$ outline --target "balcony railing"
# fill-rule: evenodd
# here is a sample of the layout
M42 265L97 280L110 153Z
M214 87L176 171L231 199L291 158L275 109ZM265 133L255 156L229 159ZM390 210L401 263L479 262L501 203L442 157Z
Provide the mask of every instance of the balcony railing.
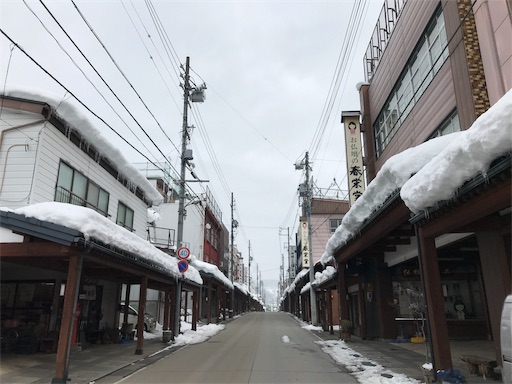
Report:
M392 32L401 14L403 8L407 0L385 0L384 4L378 19L364 57L364 67L365 79L368 83L374 74L390 38Z
M175 243L175 230L170 228L154 227L152 226L147 228L147 240L155 246L159 248L166 249L170 249L174 247Z
M61 202L90 208L103 215L104 216L108 216L108 213L103 211L97 207L91 204L82 198L75 194L69 191L62 187L56 187L55 200L57 202Z

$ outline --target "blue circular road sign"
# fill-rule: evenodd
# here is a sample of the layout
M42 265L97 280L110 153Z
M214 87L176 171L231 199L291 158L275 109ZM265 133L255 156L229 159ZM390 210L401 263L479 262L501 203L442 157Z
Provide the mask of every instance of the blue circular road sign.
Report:
M188 262L185 260L180 260L178 263L178 268L181 273L183 273L187 271L188 267Z

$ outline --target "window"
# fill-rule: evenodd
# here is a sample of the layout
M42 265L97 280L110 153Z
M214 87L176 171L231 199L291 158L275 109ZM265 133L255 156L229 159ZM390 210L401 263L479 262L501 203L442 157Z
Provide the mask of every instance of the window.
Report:
M409 71L407 70L402 76L398 83L397 90L398 107L398 111L400 116L400 122L403 123L405 119L408 115L412 108L413 95L412 84Z
M131 231L133 231L133 227L134 211L123 203L119 202L118 208L117 219L116 223L121 226Z
M337 228L341 225L342 221L342 219L331 219L330 222L330 232L333 233L335 232Z
M434 73L437 73L440 68L448 56L447 43L447 39L444 22L444 18L438 17L435 21L431 26L431 29L427 32L427 36L429 47Z
M460 127L459 122L458 115L456 111L455 111L450 114L450 115L436 130L429 138L429 139L449 134L455 132L460 131Z
M374 126L376 156L379 157L403 123L415 104L421 97L434 77L448 57L447 40L443 16L440 8L439 8L419 41L417 46L401 74L388 99L378 117Z
M91 208L107 217L108 212L109 193L98 186L82 174L65 163L61 161L59 166L59 170L55 195L55 201L67 203Z

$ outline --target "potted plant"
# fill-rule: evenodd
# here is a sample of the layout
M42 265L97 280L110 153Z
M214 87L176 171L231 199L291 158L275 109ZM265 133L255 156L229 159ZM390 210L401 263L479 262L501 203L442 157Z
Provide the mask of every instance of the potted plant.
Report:
M347 319L342 319L340 324L341 330L341 337L343 341L351 341L351 334L353 330L351 321Z
M423 309L423 293L414 290L410 290L409 294L411 297L411 302L409 306L412 312L415 324L416 324L416 333L415 337L411 337L411 342L416 343L425 343L425 332L424 334L425 319Z

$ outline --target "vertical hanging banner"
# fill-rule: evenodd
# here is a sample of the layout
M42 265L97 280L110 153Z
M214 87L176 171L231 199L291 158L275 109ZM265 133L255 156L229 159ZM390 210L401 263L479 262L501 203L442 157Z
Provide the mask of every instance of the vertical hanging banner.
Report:
M308 222L307 219L301 219L300 223L301 227L301 252L302 264L302 268L309 268L310 264L309 238Z
M363 161L361 136L359 116L360 118L360 111L343 111L341 120L344 125L346 151L349 198L350 206L352 206L359 197L363 194L365 187Z

